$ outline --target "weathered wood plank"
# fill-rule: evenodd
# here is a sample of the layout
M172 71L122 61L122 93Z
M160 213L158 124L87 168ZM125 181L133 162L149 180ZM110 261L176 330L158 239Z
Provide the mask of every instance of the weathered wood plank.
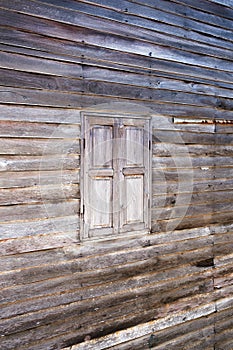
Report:
M16 137L20 137L47 138L51 139L56 138L80 138L80 129L79 125L58 124L46 123L38 123L10 121L0 121L0 137L10 137L8 138ZM1 120L1 114L0 117Z
M18 220L22 220L41 219L59 217L76 215L79 208L79 200L73 199L73 200L55 203L46 202L43 204L14 205L4 206L0 206L0 222L10 222ZM17 232L14 233L17 234ZM4 239L4 237L1 238Z
M40 156L51 154L58 154L62 155L73 154L80 154L80 144L79 140L73 139L67 140L57 139L43 139L21 138L9 138L0 138L0 154L3 155L33 155Z
M210 24L216 23L217 26L227 28L231 30L232 28L232 24L229 16L231 12L233 16L233 11L230 10L223 13L228 15L227 17L223 16L222 19L220 16L216 17L216 10L222 10L222 7L214 7L214 16L210 11L204 12L206 11L198 11L194 8L192 8L196 6L189 7L185 2L185 7L182 3L182 1L176 2L175 7L173 2L170 2L161 0L152 2L152 1L147 2L135 1L130 2L126 1L116 2L118 1L112 1L111 4L106 0L92 0L90 4L100 5L104 7L98 9L99 11L94 12L93 7L88 6L88 2L84 0L81 1L87 5L85 6L75 6L71 4L68 4L69 8L73 8L82 12L100 16L106 18L111 18L111 13L109 10L107 13L106 9L114 9L120 12L124 12L126 14L131 14L145 18L156 20L159 17L155 17L157 13L161 13L162 10L164 16L166 16L168 11L170 13L199 21ZM53 4L61 6L67 7L67 4L63 1L56 2L58 1L53 0ZM47 0L43 0L43 2L48 3L50 2ZM209 10L206 5L205 10ZM146 5L151 7L147 9ZM147 26L144 23L143 27ZM160 18L161 21L161 15Z
M1 223L0 228L0 248L1 254L13 253L14 254L18 251L25 250L34 251L43 249L47 249L72 243L78 239L77 229L79 229L79 219L77 215L73 216L69 216L69 212L66 212L64 217L58 217L48 218L30 221L30 220L19 222L20 221L12 222L12 221ZM21 238L16 240L8 240L11 238ZM23 238L27 236L27 239ZM78 211L78 204L77 209Z
M73 79L72 84L65 79L66 78L48 76L23 72L18 72L11 70L0 70L0 84L8 87L19 88L24 87L26 94L26 89L44 90L71 93L81 93L120 97L127 97L131 99L150 100L165 102L170 102L190 104L196 103L197 106L206 106L219 107L220 103L222 108L229 110L233 107L233 100L224 98L219 98L208 96L203 97L202 95L196 92L196 94L190 94L187 92L178 91L174 92L159 87L159 90L151 84L150 88L128 86L121 84L92 80L87 81L82 79ZM1 96L4 96L4 91L2 88ZM24 98L26 96L20 96Z
M98 318L103 320L103 322L111 322L114 324L113 314L115 318L119 318L119 313L123 311L121 306L119 309L119 305L115 305L113 295L109 295L105 298L100 298L98 302L91 304L84 301L82 306L78 300L72 305L64 305L64 308L67 312L66 322L69 324L73 317L80 317L80 323L87 326L93 312L93 307L97 307L94 324L98 324ZM147 308L144 315L140 316L142 321L149 320L154 313L155 315L155 307L158 307L159 298L161 298L160 287L158 287L158 293L149 291L148 296L148 300L146 303L146 296L144 296L143 300L146 304ZM191 291L191 286L197 291L199 286L194 287L194 283L189 286L187 285L182 289L176 292L176 297L174 297L174 307L180 306L180 311L184 309L184 304L178 299L183 295L187 297L186 301L191 306L197 299ZM130 324L135 318L132 311L136 308L138 302L138 308L141 309L143 303L137 301L137 299L125 293L120 296L120 300L128 306L128 309L125 308L125 313L131 320ZM207 281L203 284L203 290L198 293L200 298L198 304L200 305L203 301L207 302L207 300L211 301L211 298L208 292L211 288ZM36 325L39 319L42 327L44 323L42 319L42 315L35 315L37 319L32 322L31 326ZM161 307L157 317L166 316L165 310ZM51 317L45 310L44 316L44 320L47 319L47 323L51 321ZM56 311L56 320L59 320L61 315L62 309ZM171 294L171 290L165 293L163 303L166 303L166 299ZM22 326L21 331L25 325L27 328L30 318L32 321L32 315L28 315L29 319L27 325L20 322ZM102 306L105 301L108 312L103 313L105 310ZM6 326L5 330L7 335L12 332ZM1 324L7 326L8 321L3 321ZM84 304L86 307L86 313L83 313L84 309ZM41 335L38 331L36 336L41 337ZM126 296L126 300L122 299L125 294ZM54 326L59 326L60 320L59 322ZM168 307L170 310L173 306ZM149 306L152 301L151 308ZM138 291L141 295L140 289Z
M50 71L52 75L58 75L71 76L81 78L83 75L85 67L98 66L107 69L117 69L118 72L121 71L150 75L151 79L157 75L161 78L154 85L164 84L162 77L167 78L173 78L187 82L184 88L189 89L193 89L200 92L207 91L202 84L199 89L195 83L208 84L210 92L218 87L231 88L233 83L229 79L229 74L223 72L207 70L204 68L192 66L192 83L190 83L190 71L189 67L181 63L156 59L156 64L150 56L141 58L142 56L125 52L112 50L105 48L87 45L80 43L75 43L65 40L57 40L53 44L54 49L51 51L51 43L54 39L34 38L37 35L29 33L21 35L19 31L12 31L5 33L6 29L1 29L3 38L6 37L5 41L7 45L0 45L1 66L4 68L19 69L31 72L46 73ZM81 63L82 72L70 70L74 66L74 62L78 67ZM41 51L30 50L36 45L38 46L38 41L40 39ZM226 90L220 89L218 95L230 94ZM9 42L18 47L10 46ZM175 84L171 82L171 88ZM59 71L59 65L61 65L61 69ZM47 62L43 62L46 58Z
M35 329L32 329L26 333L21 333L16 340L17 345L27 346L28 342L28 335L33 339L41 342L46 336L50 329L50 334L56 335L60 335L60 339L59 346L62 347L62 344L67 345L67 340L64 344L64 341L67 337L72 338L79 342L84 340L85 336L90 334L94 338L98 338L105 333L100 327L99 322L97 322L92 326L88 325L88 320L81 322L77 320L78 314L75 317L66 319L66 323L68 334L64 330L64 322L58 321L48 326L40 327L40 333L35 333ZM112 312L105 313L101 312L99 317L103 320L102 325L108 329L109 334L114 328L120 330L124 328L135 326L135 315L130 313L128 322L117 316L119 310L119 306L116 306L112 308ZM193 304L194 306L195 310L199 317L211 312L211 303L206 307L201 306L196 298L190 299L188 301L191 309ZM36 341L30 345L30 349L41 349L45 348L46 341L45 343L39 345ZM178 303L177 308L179 308L180 312L177 317L180 320L176 323L181 323L180 319L184 316L184 306ZM14 337L7 337L4 341L4 345L7 350L14 340ZM165 322L167 321L165 312L161 312L160 323L160 330L161 328L161 323L165 326ZM109 315L116 313L116 318L114 323L110 325ZM153 319L154 311L153 309L148 311L147 316ZM93 343L89 343L85 342L85 346L90 345L87 349L93 348ZM189 320L192 316L186 312L185 315ZM141 315L140 319L143 321L146 316ZM52 340L54 345L54 339L49 339L51 347L51 340ZM164 318L163 324L161 318ZM81 347L81 349L85 349L85 347ZM173 317L173 324L175 322ZM82 327L79 327L81 323ZM70 337L72 333L73 337ZM169 312L170 308L168 308ZM154 331L155 327L153 327Z
M103 20L100 22L98 18L80 13L77 20L76 12L62 8L62 11L57 11L57 9L45 4L37 4L36 8L33 8L32 4L24 0L24 6L23 10L21 4L16 0L8 5L2 0L1 6L6 9L12 8L22 13L39 16L68 24L87 27L87 22L89 28L92 29L105 32L107 27L109 32L111 27L112 36L122 34L128 35L131 34L134 38L136 33L138 37L140 32L139 28L135 33L135 28L130 28L130 26L122 23L120 26L113 21ZM105 33L105 39L104 43L107 48L118 50L126 47L128 52L142 54L148 53L152 52L152 56L157 58L164 59L174 60L189 64L195 64L201 66L223 70L223 66L227 69L232 70L231 63L226 60L222 61L213 57L209 58L205 55L198 55L194 53L190 54L181 54L179 50L169 49L165 46L161 48L153 44L154 35L151 35L151 42L148 44L142 41L136 45L128 40L123 39L119 37L117 41L111 39L107 44L107 37ZM212 35L214 31L219 32L215 35L223 38L225 33L225 38L228 39L231 37L231 32L226 30L220 29L216 27L211 27L209 30ZM86 43L90 44L94 44L94 42L89 41L87 35L83 35L84 33L82 29L82 37L80 37L78 41L85 40ZM8 25L6 16L1 20L2 24ZM196 26L200 32L200 25L195 23ZM142 35L143 41L145 37L145 34L143 31ZM207 33L210 26L206 25Z
M225 137L227 137L227 134L232 134L233 130L233 125L232 125L233 123L229 124L217 124L216 127L216 133L220 134L224 134Z
M79 186L75 185L68 185L62 184L57 186L36 186L27 188L1 189L0 192L0 206L7 205L25 204L38 203L44 203L56 201L69 200L75 198L80 198L79 191Z
M80 112L78 109L74 109L64 108L57 108L35 107L25 106L19 105L21 106L7 105L1 105L0 120L12 121L29 122L48 123L71 124L80 124Z
M72 227L73 222L72 217L67 216L63 218L53 218L52 220L55 225L57 221L59 222L58 227L61 227L61 232L54 232L54 229L51 230L50 223L50 219L28 222L21 225L17 224L18 235L20 236L20 240L16 238L8 239L1 240L0 245L0 251L2 255L14 255L17 253L32 252L49 249L55 249L60 247L71 246L78 243L78 236L77 231L69 232L68 227L64 232L62 221L63 221ZM5 230L3 226L3 235L6 234L12 235L16 228L14 223L12 224L6 223ZM75 221L77 220L77 229L79 228L79 221L77 219L77 215L74 215ZM36 235L32 235L35 231Z
M189 241L183 241L175 244L171 243L164 244L148 247L144 247L144 249L138 248L134 250L126 251L123 250L117 254L115 253L109 253L109 255L89 257L85 258L80 257L81 252L78 246L76 254L77 258L71 255L71 260L67 261L67 259L54 263L52 269L50 264L30 268L26 268L22 270L17 270L14 274L14 282L12 279L13 271L0 276L1 282L1 286L5 288L17 284L15 283L26 284L52 278L59 272L60 276L82 271L85 270L90 270L94 271L111 267L113 268L117 266L121 269L120 266L124 269L124 265L130 267L130 263L139 262L143 257L143 260L148 260L148 263L153 265L153 268L157 267L155 271L164 270L166 263L166 270L169 267L173 267L175 262L179 265L182 265L195 262L212 257L212 237L200 237L202 238ZM182 258L177 255L176 251L182 253ZM172 255L173 261L169 260L171 255ZM110 261L109 257L113 258ZM160 252L158 257L158 251Z
M43 186L56 185L60 187L60 191L62 191L62 186L73 184L79 184L79 170L63 170L62 166L56 171L50 170L45 172L42 167L37 171L8 172L0 172L0 189L3 188L15 188L15 192L17 192L17 187L21 188L25 188L30 187L33 191L33 187L36 186L35 191L39 191L46 196L46 191L43 190ZM3 194L5 190L0 190L2 194ZM27 189L24 190L27 191ZM13 195L13 189L12 192Z
M14 107L14 104L21 104L22 108L27 108L31 105L38 106L38 104L45 107L58 107L70 108L71 105L76 108L91 108L92 111L104 112L109 111L115 111L121 109L123 113L132 111L136 104L138 108L143 107L150 108L152 113L153 113L171 116L193 117L194 111L193 107L188 105L169 103L164 104L162 103L150 102L137 100L135 104L131 101L126 103L126 100L115 97L89 95L91 96L84 95L80 96L79 94L65 94L41 91L39 90L34 91L10 88L8 88L3 99L8 104L10 97L13 105L9 105L9 108ZM200 119L207 118L212 118L228 120L232 120L233 116L232 111L195 106L195 117ZM12 115L13 120L25 120L26 117L18 115ZM33 115L27 118L31 121L41 119ZM27 102L21 97L25 94L27 94ZM48 119L54 120L54 116L52 115ZM62 123L65 118L62 116ZM72 118L75 118L74 113L73 114ZM3 116L1 118L3 121Z
M192 181L182 182L177 183L175 182L168 182L163 184L163 182L157 183L153 183L152 187L152 191L153 195L159 195L179 193L190 193L190 189L193 193L198 193L206 191L208 192L223 191L231 190L233 187L233 181L231 180L214 180L213 179L206 181L200 180L196 182L192 183Z
M232 10L232 4L230 0L211 0L214 2L218 4L220 4L231 8Z
M227 42L226 40L222 40L222 38L217 38L213 36L207 36L199 31L187 31L187 27L176 27L175 33L173 24L167 24L163 22L159 21L154 21L153 17L151 21L141 17L143 12L146 12L151 18L151 13L156 9L148 9L144 6L139 6L136 4L131 4L131 12L138 9L139 13L139 17L129 16L125 12L124 15L125 21L131 22L130 24L134 26L135 24L137 27L137 32L140 31L141 33L141 28L143 28L143 38L145 38L145 33L152 29L161 35L161 33L166 33L167 39L171 39L171 34L179 37L179 41L185 42L184 39L188 39L190 41L194 41L196 46L201 42L201 43L209 44L210 51L214 46L223 48L232 49L231 43ZM23 18L24 15L20 14L17 18ZM35 17L34 20L36 22L39 20ZM113 5L113 1L110 6L108 2L108 7ZM129 26L127 25L126 30L129 30ZM36 26L34 32L38 31ZM40 31L43 31L43 28L40 28ZM95 11L99 8L95 7ZM7 25L7 21L3 23ZM2 11L7 13L7 11L3 10ZM4 18L5 17L9 18L5 14ZM47 30L48 34L51 31ZM26 27L27 25L25 22L24 24ZM41 18L40 21L44 21ZM133 34L135 37L135 32ZM144 30L147 28L147 31ZM122 10L121 15L122 17Z
M103 241L102 243L93 245L88 243L80 245L71 243L77 243L78 232L77 231L75 241L74 237L64 233L64 237L60 234L53 235L51 234L42 234L38 237L35 236L22 238L20 240L16 239L9 239L1 242L0 247L0 251L2 255L11 255L15 253L21 253L60 247L63 241L64 253L68 255L71 255L77 258L80 256L92 256L98 254L104 254L111 252L115 249L121 250L127 247L140 248L147 246L149 244L158 244L170 242L170 233L150 234L150 236L139 237L135 240L134 236L123 237L119 240L109 240L105 245ZM210 228L206 227L207 228L201 228L185 230L175 231L172 234L173 242L175 242L198 237L208 236L210 233ZM211 227L212 232L220 232L216 227ZM227 229L229 226L224 226L223 230ZM138 265L137 267L137 271L141 271ZM144 263L138 263L141 267ZM7 226L10 223L6 223ZM148 266L144 268L144 271ZM46 219L44 223L46 224Z
M213 145L175 145L175 149L173 143L164 143L159 142L161 143L154 143L153 146L153 156L162 156L162 157L175 155L176 156L186 156L187 157L204 155L209 156L232 156L233 151L233 147L231 145L221 146L221 145L213 147Z
M201 0L197 2L194 0L179 0L175 2L178 2L182 4L192 6L190 7L195 8L203 11L209 13L218 14L218 16L230 19L232 18L232 9L229 7L221 6L221 0L217 3L219 1L211 1Z
M56 89L58 84L56 76L59 76L89 80L94 80L107 81L115 83L121 83L140 86L156 89L165 89L211 95L213 96L232 97L231 93L226 89L218 88L213 82L209 81L209 86L207 81L203 81L202 84L194 83L196 77L192 83L183 81L186 76L180 76L180 82L176 76L173 80L164 77L162 73L154 71L153 73L147 68L143 70L135 67L135 75L132 71L133 69L127 66L122 67L122 70L111 69L111 65L105 68L101 68L91 65L90 58L84 66L77 63L56 61L43 58L38 58L20 55L16 53L4 52L0 51L1 67L6 68L15 69L26 72L34 73L47 74L41 77L44 77L43 81L36 78L34 80L34 84L38 80L38 88L43 88ZM10 86L15 86L17 81L13 79L10 70L9 72L1 69L1 81L8 84ZM21 79L23 79L23 86L26 87L26 81L29 86L33 83L30 78L33 74L28 74L16 72L12 73L13 75L17 74L18 82L19 84ZM103 61L98 63L104 65ZM73 56L69 59L74 60ZM76 70L78 66L80 70ZM61 81L59 86L62 86Z
M173 181L181 184L184 183L184 184L190 182L190 187L193 182L197 182L198 180L207 179L213 180L224 179L232 179L233 171L233 167L217 167L219 168L211 167L204 166L199 168L181 169L177 170L176 168L172 169L162 169L164 170L153 168L152 173L152 178L153 182L162 183L166 186L166 182ZM183 166L185 167L185 162L183 162Z
M198 335L200 329L206 329L211 326L211 322L213 322L213 317L209 316L210 317L203 317L196 320L192 320L183 324L179 324L172 327L165 328L161 330L158 330L152 334L148 334L145 336L134 339L125 343L119 344L116 346L111 347L111 349L116 350L126 350L130 347L136 350L144 350L149 346L157 348L157 346L167 343L166 348L171 345L171 341L176 341L176 339L183 336L183 335L187 335L187 338L194 336L196 332ZM184 343L179 346L186 346L186 339L184 339ZM211 330L209 328L210 334L213 329L213 325ZM188 344L189 348L190 348L191 344ZM176 348L177 350L177 344L175 344ZM209 338L213 341L212 337ZM209 348L205 347L204 350ZM212 350L212 347L208 349ZM204 341L205 346L207 345Z
M98 350L102 350L110 347L116 345L132 340L134 338L138 338L146 335L150 335L155 332L168 328L168 329L179 324L183 325L184 321L194 320L201 317L209 315L214 312L214 304L208 304L207 308L199 307L192 311L195 313L191 316L190 312L184 312L178 313L177 311L172 319L171 316L164 317L164 318L149 322L142 325L133 327L126 330L119 331L117 339L113 334L100 338L96 340L95 339L87 341L84 343L72 347L72 350L92 350L94 345Z
M223 202L219 203L210 203L190 205L188 206L185 202L185 206L177 206L173 208L167 207L152 209L151 215L152 217L152 221L157 220L165 220L177 218L181 217L182 219L185 215L186 220L190 217L199 217L202 215L207 215L211 216L215 214L212 213L226 212L230 212L233 208L233 203L231 202Z
M69 2L73 9L69 9L66 2L66 7L62 7L62 11L56 8L54 8L45 3L37 3L34 7L25 0L24 1L24 7L22 8L17 0L15 0L11 3L7 4L2 0L1 5L4 9L13 9L25 14L34 15L44 18L59 21L64 23L88 27L94 29L105 29L109 24L107 19L102 18L100 26L98 19L93 16L87 15L80 11L78 8L81 4ZM188 19L188 27L194 31L207 33L226 40L231 39L231 31L226 28L219 28L203 23L201 29L198 22ZM187 27L187 19L183 17L175 15L158 10L154 8L149 10L150 16L154 14L153 20L160 21L162 16L162 22L180 27ZM128 34L135 35L132 29L123 22L127 21L130 25L131 21L130 17L126 14L119 13L121 14L114 13L116 18L110 17L111 11L102 8L102 17L105 11L108 13L108 19L116 21L116 19L121 22L120 31L118 23L114 27L114 22L112 21L111 27L113 33L120 33L124 33L124 29ZM147 26L144 19L143 21L143 27ZM98 11L94 7L92 7L93 10ZM78 19L77 21L76 13L78 13ZM144 6L143 10L146 11L146 7ZM118 32L116 30L118 24ZM139 30L138 28L137 33L138 35ZM132 7L136 7L134 4ZM138 17L136 21L139 21Z
M184 132L180 130L176 132L176 126L174 127L173 125L172 130L155 130L155 132L153 136L153 142L166 142L169 138L169 142L176 144L196 144L203 145L207 144L212 145L229 145L233 143L233 138L232 134L222 134L200 133Z
M33 156L16 156L0 156L0 172L25 172L25 170L30 171L45 171L49 170L51 171L58 170L62 170L62 172L65 170L75 170L79 169L80 165L80 159L79 155L68 155L62 156L64 155Z
M214 167L217 169L221 167L222 166L232 166L233 164L233 160L231 156L227 157L219 156L208 157L203 155L200 159L200 157L192 157L190 167L193 168L210 167ZM152 168L159 169L173 169L171 168L179 169L183 167L184 163L183 158L178 156L166 157L161 157L155 156L152 160Z
M155 195L152 200L152 208L159 208L172 207L176 206L177 197L179 197L179 203L191 203L189 204L190 206L197 205L207 203L207 204L221 202L221 203L225 202L229 202L233 200L233 193L232 189L227 191L206 192L198 193L192 193L190 196L190 193L176 193L164 195L160 195L155 193Z
M152 232L155 233L164 232L168 232L176 230L181 230L193 228L201 228L215 224L222 224L224 225L232 222L232 210L230 211L222 212L218 212L217 215L212 212L208 214L202 214L198 216L194 217L187 217L183 215L179 218L167 220L157 220L152 222ZM185 215L185 209L184 212Z

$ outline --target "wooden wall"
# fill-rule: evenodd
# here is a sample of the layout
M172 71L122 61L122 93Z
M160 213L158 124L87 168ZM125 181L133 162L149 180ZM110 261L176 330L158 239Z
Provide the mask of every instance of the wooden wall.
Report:
M233 188L232 167L233 163L232 34L232 0L130 0L111 1L103 0L78 1L70 0L0 0L0 30L1 34L0 55L0 242L1 261L0 288L1 301L0 324L0 348L6 350L26 350L59 349L81 343L71 349L136 349L176 349L231 350L233 346L233 286L232 267L233 227L232 208ZM89 108L100 112L143 113L149 110L152 116L153 130L153 180L152 235L139 237L130 236L117 241L90 243L80 243L78 239L79 223L80 112Z

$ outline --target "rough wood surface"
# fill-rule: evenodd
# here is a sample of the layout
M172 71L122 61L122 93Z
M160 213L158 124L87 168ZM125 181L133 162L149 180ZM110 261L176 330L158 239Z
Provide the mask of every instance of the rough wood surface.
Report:
M232 235L233 163L232 32L232 0L112 0L32 0L0 0L1 13L0 20L0 216L0 348L6 350L52 350L64 348L75 350L143 350L147 349L162 350L232 350L233 339L232 324L233 302ZM80 242L80 170L82 166L81 152L81 112L84 110L105 114L136 115L140 117L151 114L153 130L152 159L152 228L150 236L129 232L107 240Z

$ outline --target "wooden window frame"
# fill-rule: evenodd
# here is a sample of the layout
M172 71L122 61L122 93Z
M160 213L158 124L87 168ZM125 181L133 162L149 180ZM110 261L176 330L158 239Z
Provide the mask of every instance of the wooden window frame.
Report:
M80 187L80 194L81 198L80 203L80 241L88 241L97 240L97 241L122 238L128 235L141 235L150 233L151 227L151 210L152 184L152 128L151 117L147 116L123 114L119 115L111 113L101 113L85 112L81 112L81 152ZM87 120L91 120L97 117L97 120L103 120L103 126L105 120L123 120L131 121L132 126L140 121L144 121L144 129L147 135L148 148L147 153L147 167L145 170L146 186L143 190L143 196L147 198L144 202L144 210L143 214L147 218L142 222L146 223L139 230L136 226L134 230L131 225L128 229L126 224L123 229L119 230L119 224L116 232L114 229L115 226L113 222L113 231L106 234L103 229L99 229L104 233L94 237L90 237L87 233L85 227L85 211L86 201L85 196L87 196L87 165L86 152L88 139L87 132L89 124ZM126 176L130 176L130 168L123 170ZM138 169L139 173L143 170ZM117 181L115 178L113 182ZM121 213L118 215L122 215L122 211Z

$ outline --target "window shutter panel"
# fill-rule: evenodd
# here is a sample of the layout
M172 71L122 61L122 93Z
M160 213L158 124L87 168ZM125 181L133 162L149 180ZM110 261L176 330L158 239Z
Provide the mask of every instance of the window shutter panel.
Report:
M149 125L147 120L138 119L130 120L125 119L124 121L124 135L123 137L124 141L122 167L121 174L121 225L121 232L124 232L132 230L136 230L136 231L149 228L149 194L150 190L149 167L149 152L150 154L149 145Z
M150 152L149 148L150 136L150 120L138 118L109 117L90 116L83 116L82 122L83 132L85 136L85 141L82 146L81 199L81 212L82 216L81 225L81 238L100 238L121 233L139 231L148 232L150 227L150 205L149 201L150 191Z
M86 133L85 162L85 170L84 175L85 179L84 184L85 207L84 218L84 234L86 238L91 237L113 234L114 233L113 226L113 190L114 172L113 141L114 127L111 119L109 123L103 118L98 119L92 118L94 120L87 120L86 124L88 125Z

